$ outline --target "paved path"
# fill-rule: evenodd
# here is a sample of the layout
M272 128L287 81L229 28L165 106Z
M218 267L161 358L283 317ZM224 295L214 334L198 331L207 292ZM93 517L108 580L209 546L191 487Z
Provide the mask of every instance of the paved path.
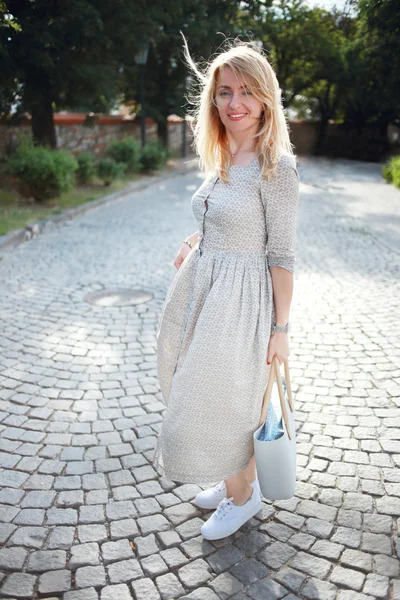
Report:
M173 598L254 600L297 599L345 600L400 599L399 543L400 507L400 441L399 252L400 193L381 179L378 165L300 158L301 192L296 279L291 318L293 323L290 360L298 423L298 482L295 496L288 501L264 502L262 511L231 538L215 543L206 542L198 532L206 513L196 510L192 501L199 488L195 485L177 486L158 475L149 464L163 411L156 375L155 334L159 310L174 272L173 261L181 239L196 230L189 197L201 182L199 173L188 172L89 213L5 254L0 262L1 307L0 402L0 596L20 598L50 597L65 600L168 600ZM154 293L153 301L134 307L95 307L84 300L87 293L111 287L139 287Z

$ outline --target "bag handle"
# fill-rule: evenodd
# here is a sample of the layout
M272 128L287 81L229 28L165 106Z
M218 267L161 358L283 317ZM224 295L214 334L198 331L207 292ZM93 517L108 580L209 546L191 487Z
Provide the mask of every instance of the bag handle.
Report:
M276 355L274 356L272 362L266 390L264 394L263 404L259 426L261 426L265 420L271 398L273 385L275 378L277 381L278 390L282 413L289 439L292 439L289 423L286 403L285 400L279 361ZM288 394L289 405L292 412L294 412L294 409L290 379L288 360L286 359L284 362L285 377L287 394Z

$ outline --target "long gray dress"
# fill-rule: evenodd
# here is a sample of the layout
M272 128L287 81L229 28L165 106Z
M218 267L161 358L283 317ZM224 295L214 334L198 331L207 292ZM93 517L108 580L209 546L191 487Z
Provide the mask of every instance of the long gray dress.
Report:
M253 433L259 424L263 398L270 370L266 359L272 321L275 315L270 267L280 266L294 273L297 219L299 195L299 177L294 156L283 154L278 165L278 177L269 182L261 176L258 158L246 166L231 166L229 172L230 183L226 184L216 175L203 182L192 198L192 209L199 226L199 242L185 259L170 285L160 316L157 334L157 367L161 390L166 408L152 463L160 474L178 482L188 482L207 485L237 474L246 467L254 451Z

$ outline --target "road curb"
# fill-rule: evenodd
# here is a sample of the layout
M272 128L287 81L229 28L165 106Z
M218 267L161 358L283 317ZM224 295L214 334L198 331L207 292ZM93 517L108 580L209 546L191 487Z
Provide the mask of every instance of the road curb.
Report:
M133 182L123 189L113 193L64 211L63 212L32 224L26 225L24 229L18 229L0 237L0 251L10 249L35 238L46 230L59 224L73 219L78 216L119 199L131 193L139 191L148 187L160 181L172 178L179 175L188 173L199 168L198 161L195 156L169 160L178 164L170 169L165 169L156 172L156 174L147 176L141 180Z

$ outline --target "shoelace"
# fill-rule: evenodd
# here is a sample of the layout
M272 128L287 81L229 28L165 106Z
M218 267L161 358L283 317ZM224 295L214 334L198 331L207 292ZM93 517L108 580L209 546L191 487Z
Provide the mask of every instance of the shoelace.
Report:
M232 501L234 497L229 497L231 498L224 498L219 504L216 510L216 516L220 519L221 519L232 509L233 505Z
M216 485L214 487L214 492L215 494L220 492L221 491L225 488L225 484L223 480Z

